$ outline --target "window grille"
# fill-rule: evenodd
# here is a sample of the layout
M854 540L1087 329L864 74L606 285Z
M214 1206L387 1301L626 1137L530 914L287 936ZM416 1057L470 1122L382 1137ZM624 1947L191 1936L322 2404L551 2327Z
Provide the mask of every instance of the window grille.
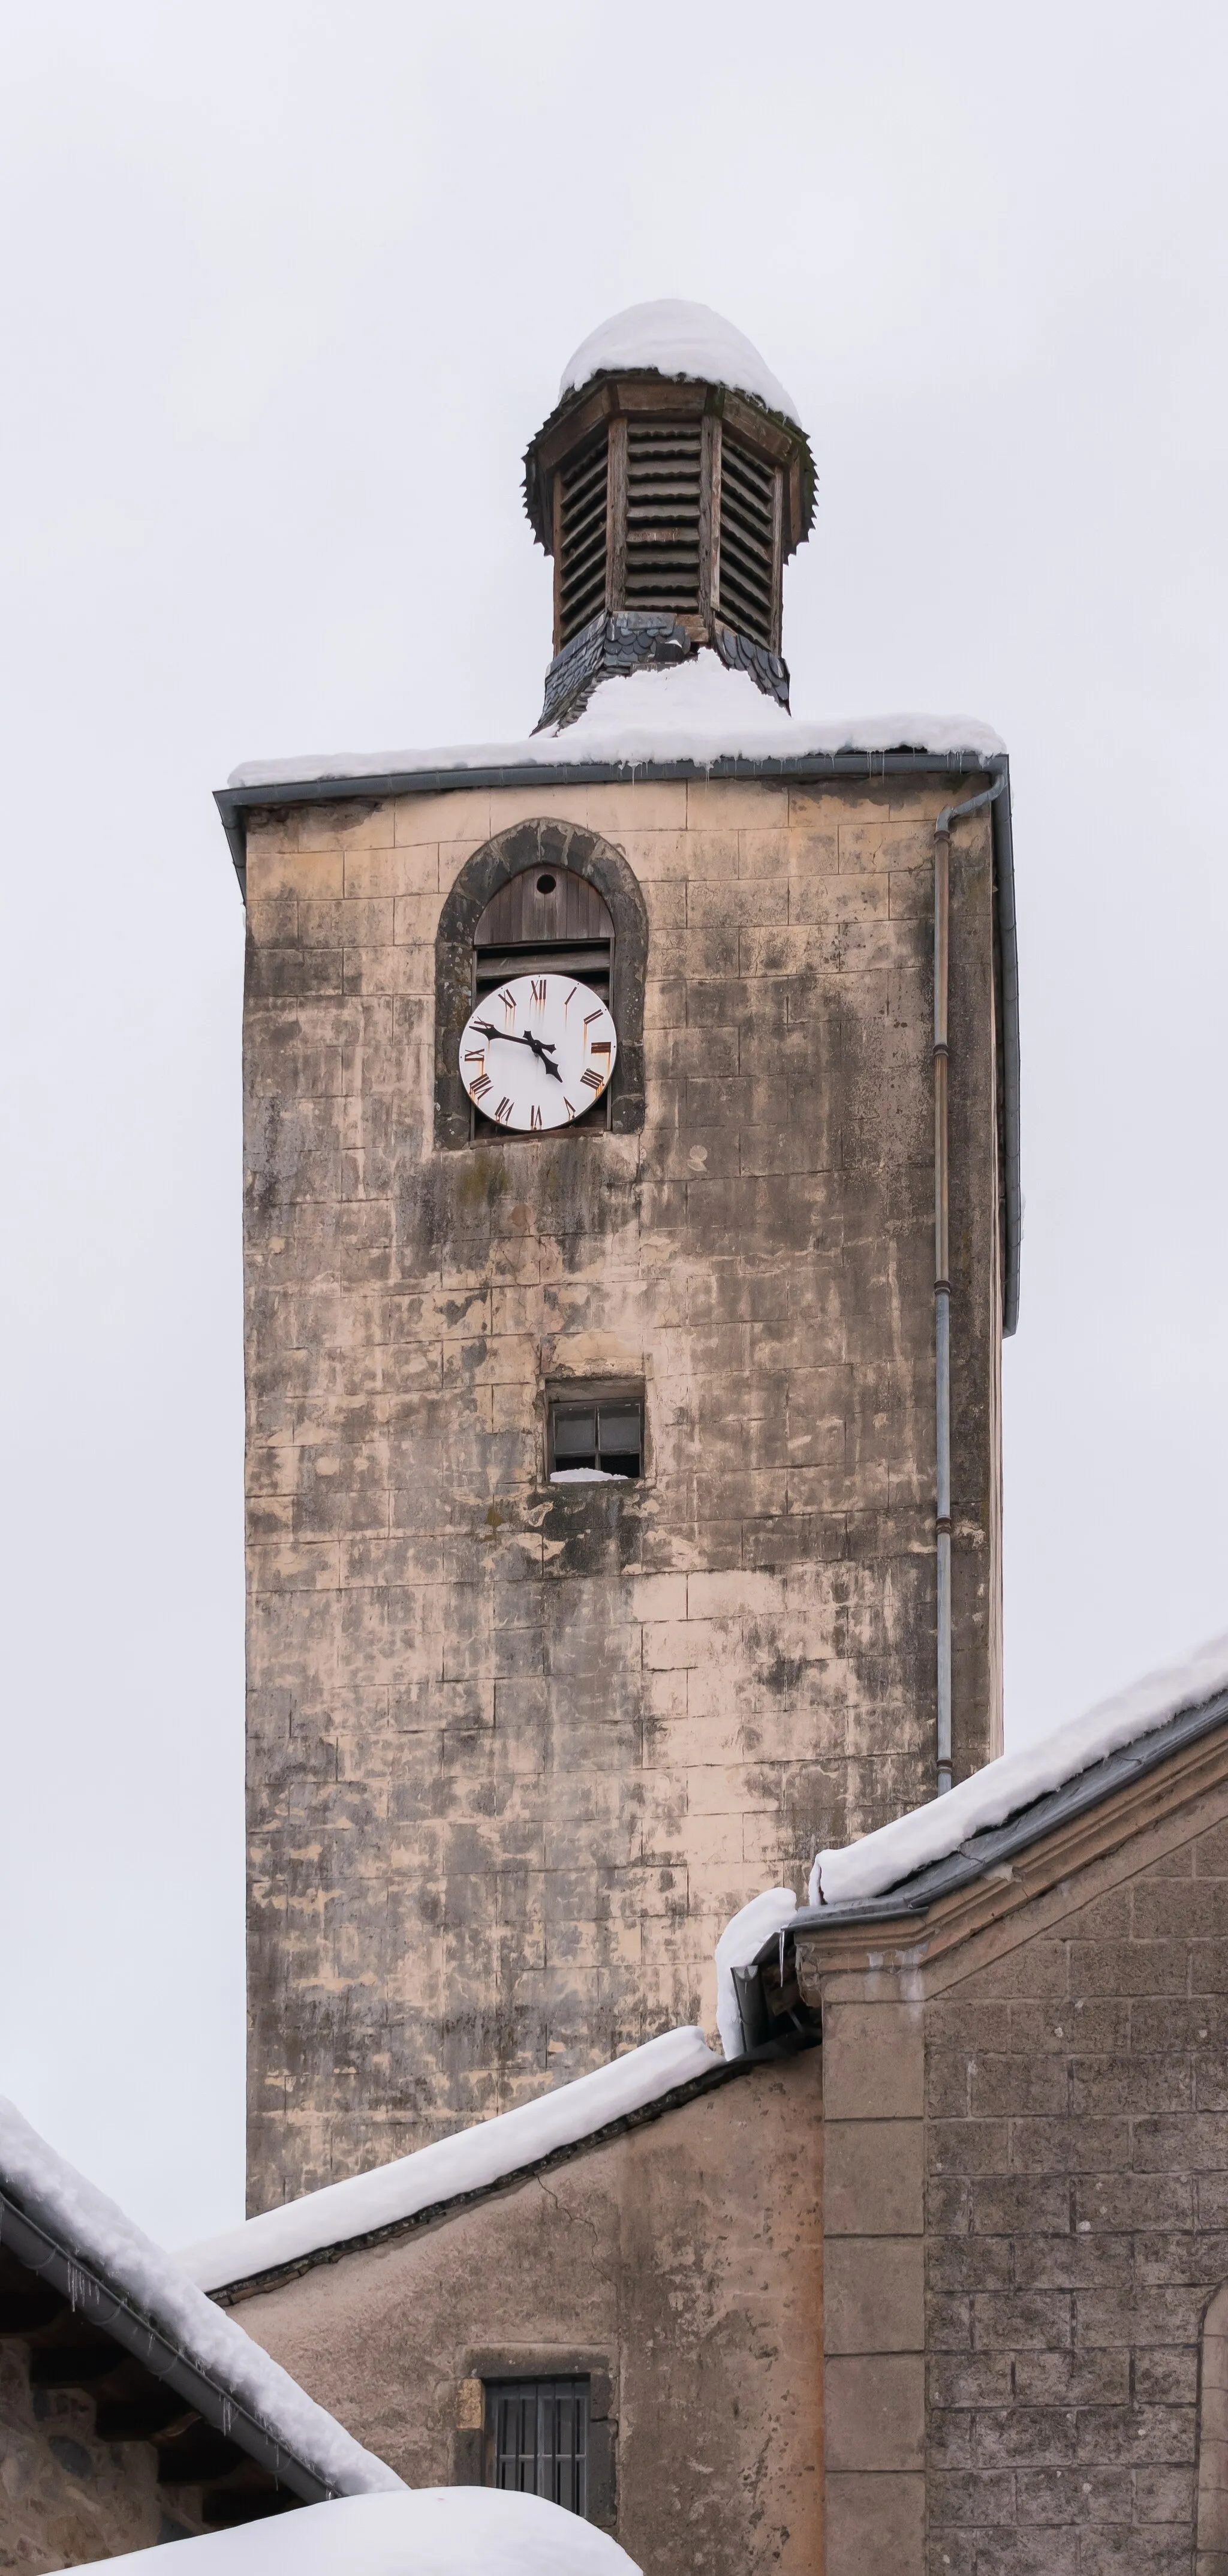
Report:
M773 646L775 519L777 468L742 449L725 435L721 457L719 587L721 613L731 626L769 648Z
M702 437L700 420L671 423L632 417L627 424L627 507L625 597L627 607L696 614L699 606L701 461Z
M552 1477L580 1470L598 1470L606 1474L630 1479L642 1477L644 1450L643 1397L612 1389L609 1394L553 1396L549 1404L549 1472Z
M608 434L605 427L563 468L560 510L559 557L559 643L565 643L604 607L606 597Z
M541 2496L581 2516L588 2516L589 2384L587 2377L549 2380L490 2382L486 2389L485 2482L491 2486Z

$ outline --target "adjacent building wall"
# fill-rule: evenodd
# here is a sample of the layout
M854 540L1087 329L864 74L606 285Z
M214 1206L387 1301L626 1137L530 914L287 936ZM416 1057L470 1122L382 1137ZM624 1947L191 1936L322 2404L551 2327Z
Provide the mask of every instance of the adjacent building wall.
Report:
M249 2195L254 2210L396 2154L579 2073L663 2028L712 2015L714 1941L734 1908L769 1882L799 1879L816 1845L867 1830L930 1793L934 1758L934 1456L931 979L933 821L944 787L648 782L435 796L252 817L246 1025L250 1910ZM489 836L542 814L600 833L632 870L648 907L644 1129L436 1149L433 1116L433 944L443 895ZM956 1770L962 1775L999 1749L998 1229L990 825L957 826L953 859L952 1080ZM543 1388L548 1378L643 1378L650 1468L642 1486L559 1489L543 1481Z
M479 2376L590 2373L613 2467L612 2529L646 2576L702 2567L705 2576L813 2576L821 2566L822 2119L818 2052L755 2068L647 2124L378 2248L350 2253L237 2305L238 2320L313 2395L412 2484L474 2483L481 2479Z
M0 2342L0 2569L26 2571L28 2576L80 2565L202 2530L199 2490L181 2490L170 2507L157 2485L158 2456L152 2444L100 2442L95 2434L93 2401L80 2391L31 2389L27 2348L17 2341Z
M1201 2572L1221 2576L1224 2374L1214 2318L1199 2369L1205 2316L1228 2270L1228 1785L1204 1790L1158 1822L1163 1782L1131 1792L1140 1820L1121 1847L1081 1866L1078 1847L1112 1840L1111 1810L1069 1830L1069 1874L1028 1853L1015 1873L1045 1892L944 1955L941 1926L893 1950L891 1927L878 1926L879 1964L822 1974L816 1941L802 1991L825 1996L828 2576L899 2575L1044 2576L1191 2576L1201 2456ZM1228 1763L1224 1747L1190 1755L1190 1766Z

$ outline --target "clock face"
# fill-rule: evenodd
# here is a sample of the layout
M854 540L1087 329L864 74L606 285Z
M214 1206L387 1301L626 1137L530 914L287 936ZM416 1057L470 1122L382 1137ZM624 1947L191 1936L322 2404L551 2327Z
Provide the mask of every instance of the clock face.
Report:
M460 1040L460 1072L467 1094L489 1119L511 1130L527 1132L560 1128L582 1115L607 1089L617 1055L616 1031L608 1007L593 990L572 976L547 973L512 978L480 1001L471 1014Z

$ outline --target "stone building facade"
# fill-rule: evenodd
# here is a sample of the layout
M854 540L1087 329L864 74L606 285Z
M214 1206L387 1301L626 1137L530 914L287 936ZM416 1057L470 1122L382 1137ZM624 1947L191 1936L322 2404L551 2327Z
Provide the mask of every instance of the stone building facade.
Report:
M934 822L940 805L986 784L965 759L765 761L759 775L587 775L584 762L440 790L406 773L379 795L271 786L243 794L250 946L246 1013L250 1912L250 2202L257 2207L385 2159L711 2010L711 1953L729 1914L823 1843L866 1831L928 1793L934 1766L934 1503L932 933ZM951 846L956 1773L980 1764L1000 1746L999 1358L1002 1309L1000 945L991 816L958 827ZM479 907L511 874L549 862L588 877L615 916L614 1009L622 1050L608 1127L539 1137L474 1136L457 1110L454 1025ZM643 1389L646 1472L628 1483L561 1487L547 1480L544 1409L552 1388L620 1383Z
M1228 1640L1218 1683L1177 1698L1112 1752L1044 1750L1058 1785L954 1846L931 1836L941 1858L876 1871L877 1894L800 1912L745 1973L743 2027L789 2015L821 2046L727 2062L616 2135L596 2132L483 2188L428 2207L402 2167L403 2218L378 2227L342 2192L294 2258L277 2263L258 2221L225 2242L226 2269L204 2249L210 2285L306 2387L414 2480L481 2480L483 2407L493 2379L537 2370L589 2375L602 2464L596 2513L652 2576L693 2560L713 2576L822 2569L824 2576L1117 2576L1225 2576L1228 2541Z
M265 2277L223 2297L252 2336L414 2486L483 2483L484 2396L492 2382L582 2377L589 2397L587 2517L612 2532L646 2576L699 2566L710 2576L813 2576L822 2563L822 2086L820 2053L745 2069L613 2137L596 2138L494 2189Z
M203 2529L199 2493L181 2491L171 2500L159 2486L159 2463L152 2442L112 2443L97 2438L95 2403L86 2390L32 2387L28 2347L16 2340L0 2342L0 2568L34 2576L188 2536Z
M1127 1754L1080 1800L1046 1799L1020 1821L1010 1852L988 1848L932 1899L922 1881L877 1904L873 1929L849 1907L803 1921L794 1936L798 1983L823 2022L826 2576L867 2576L889 2564L901 2576L997 2576L1032 2569L1051 2575L1221 2576L1228 2556L1228 2377L1222 2363L1228 2265L1228 1693Z

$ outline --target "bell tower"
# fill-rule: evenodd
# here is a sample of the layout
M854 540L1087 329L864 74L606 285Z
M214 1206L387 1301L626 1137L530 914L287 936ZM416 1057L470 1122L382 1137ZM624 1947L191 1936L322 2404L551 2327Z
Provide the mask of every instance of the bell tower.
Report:
M579 352L525 462L528 517L555 560L554 648L537 732L491 751L240 769L218 800L247 891L246 1164L250 2202L253 2210L356 2171L535 2094L674 2024L713 2018L713 1948L730 1913L765 1885L804 1882L813 1851L872 1828L937 1788L940 1566L948 1605L955 1777L1000 1749L999 1344L1014 1322L1018 1257L1013 918L1005 757L986 729L920 720L831 729L790 716L781 624L784 565L811 525L814 472L794 404L745 339L703 308L667 305L619 316ZM949 1330L949 1495L941 1484L935 1365L935 852L943 846L946 1307Z
M525 500L535 534L554 560L554 649L539 728L574 721L603 677L685 660L706 645L729 669L745 670L763 692L789 706L789 675L781 652L782 568L811 530L815 487L813 461L789 397L742 338L723 325L718 364L756 382L754 398L702 375L709 352L694 327L695 307L653 307L661 348L635 316L619 316L584 344L566 372L558 405L529 447L525 460ZM698 375L687 379L642 363L645 348L676 357L690 334Z

